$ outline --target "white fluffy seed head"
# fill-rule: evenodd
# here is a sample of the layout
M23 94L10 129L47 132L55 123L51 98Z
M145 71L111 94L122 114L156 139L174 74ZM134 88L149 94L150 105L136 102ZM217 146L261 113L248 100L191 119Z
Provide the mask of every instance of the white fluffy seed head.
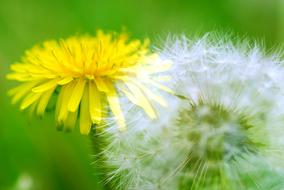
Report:
M159 108L159 120L150 120L146 117L139 110L129 109L127 116L129 123L129 130L123 133L118 132L112 128L104 134L108 147L103 153L105 165L113 169L108 173L108 180L114 183L117 189L171 190L176 189L229 190L246 189L269 189L278 190L284 188L284 168L282 161L284 154L284 93L284 70L282 61L275 55L267 56L256 46L250 47L249 43L235 43L219 39L213 39L209 34L200 39L192 41L185 37L175 39L168 42L160 53L163 58L172 60L174 66L170 73L173 78L172 88L176 92L176 96L167 96L169 107L165 109Z

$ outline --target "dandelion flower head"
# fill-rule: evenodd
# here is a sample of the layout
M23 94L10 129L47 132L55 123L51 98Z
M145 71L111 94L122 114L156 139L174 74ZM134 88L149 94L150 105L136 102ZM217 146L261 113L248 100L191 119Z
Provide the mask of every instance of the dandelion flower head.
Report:
M149 98L163 105L167 104L162 97L150 90L150 86L155 87L158 89L168 90L168 88L159 83L154 76L159 76L170 67L169 62L161 60L158 55L150 52L149 47L149 39L142 42L139 40L129 40L127 33L118 34L114 33L105 33L99 30L95 36L77 36L62 40L56 41L48 41L27 51L21 62L11 65L12 73L7 75L8 79L19 81L20 85L8 92L12 97L12 103L16 103L21 100L20 109L23 110L29 108L38 115L43 115L52 96L55 92L59 92L56 102L55 116L57 125L61 128L68 130L73 129L79 119L80 130L82 134L88 134L93 124L100 124L110 109L119 127L122 130L126 129L124 116L119 100L122 94L126 97L133 103L143 108L151 118L155 118L156 114L149 100Z

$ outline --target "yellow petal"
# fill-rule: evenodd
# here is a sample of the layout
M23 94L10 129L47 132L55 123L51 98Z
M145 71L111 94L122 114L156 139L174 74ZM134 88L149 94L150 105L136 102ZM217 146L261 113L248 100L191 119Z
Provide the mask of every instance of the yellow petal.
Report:
M17 72L24 73L26 72L25 67L23 64L20 63L16 63L12 65L11 64L10 69Z
M37 106L37 102L36 101L29 106L28 114L30 119L31 119L34 113Z
M107 94L106 92L108 102L109 102L110 109L111 109L115 117L116 121L118 124L120 130L122 131L126 130L125 120L122 112L120 107L118 95L117 95L116 91L113 86L108 89L110 90Z
M73 93L69 95L71 96L68 103L68 110L72 112L75 112L78 108L80 102L84 91L86 81L83 79L79 79L76 84L72 92Z
M46 108L50 98L54 91L56 87L53 87L53 88L45 92L40 99L37 107L37 114L41 116L44 114Z
M72 83L67 84L67 86L62 87L59 97L58 102L58 116L57 118L59 123L63 124L66 118L67 118L68 110L68 103L71 97L70 95L73 91L75 84L75 82L70 82Z
M88 135L91 129L92 123L90 115L89 104L89 90L87 85L86 87L83 94L82 99L80 106L80 130L81 134L86 135Z
M42 84L32 89L33 92L38 93L46 91L53 88L57 86L58 79L54 79L54 80L49 81Z
M101 97L100 93L97 88L93 81L89 81L89 101L90 113L91 119L93 123L97 122L100 123L102 119L102 112Z
M6 77L8 80L12 80L23 81L27 81L31 80L31 78L29 74L25 73L10 73L12 74L7 74Z
M95 80L96 85L99 91L106 92L106 93L111 91L110 88L111 88L109 84L109 80L105 78L106 79L102 79L101 77L96 77Z
M72 81L73 79L73 77L66 77L64 78L57 83L57 84L61 85L65 85Z
M8 93L9 95L13 96L12 101L13 104L17 103L20 99L30 91L32 91L30 90L40 82L38 81L32 81L34 82L25 83L15 88L11 89Z
M66 87L62 87L60 91L59 95L57 99L55 111L55 116L56 120L57 128L61 128L63 127L63 123L60 117L60 113L63 105L63 101L65 100L64 98L64 94L66 90Z
M131 92L132 92L133 98L134 96L139 106L141 106L151 119L152 118L156 118L156 114L153 108L150 103L146 97L136 85L132 83L128 82L129 83L125 83Z
M146 94L146 96L155 101L161 105L165 107L167 106L167 104L163 97L162 97L157 94L155 94L150 90L142 84L136 81L137 82L133 82Z
M73 130L74 126L75 127L77 119L78 111L77 109L75 112L68 112L68 115L64 123L64 128L65 126L66 131L70 131Z
M22 102L20 108L22 110L26 109L28 107L32 104L39 99L42 94L40 93L31 93L29 94L28 94Z
M127 91L127 89L122 86L121 85L120 89L127 97L132 103L138 105L139 107L139 103L136 98L137 97L134 97L131 93Z
M149 79L144 79L146 83L148 83L160 89L172 94L175 94L175 92L169 88L153 80Z

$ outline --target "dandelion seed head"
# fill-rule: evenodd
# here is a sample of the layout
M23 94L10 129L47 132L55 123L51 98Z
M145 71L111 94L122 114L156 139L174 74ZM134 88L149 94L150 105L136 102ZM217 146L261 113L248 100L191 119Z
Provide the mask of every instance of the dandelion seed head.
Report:
M247 42L235 43L220 39L211 40L212 36L208 35L198 40L191 40L185 37L176 39L167 44L161 52L161 58L172 60L174 68L170 71L174 81L171 87L176 93L176 97L170 96L166 98L170 105L168 109L159 109L161 120L150 120L136 112L129 112L126 116L135 121L127 132L120 139L115 132L108 133L111 142L105 154L107 164L116 168L109 176L118 176L124 189L144 189L148 190L161 189L210 189L214 190L223 189L283 189L284 173L282 161L283 153L283 129L284 111L283 102L284 87L282 81L284 81L284 70L282 61L275 55L265 55L257 45L251 46Z

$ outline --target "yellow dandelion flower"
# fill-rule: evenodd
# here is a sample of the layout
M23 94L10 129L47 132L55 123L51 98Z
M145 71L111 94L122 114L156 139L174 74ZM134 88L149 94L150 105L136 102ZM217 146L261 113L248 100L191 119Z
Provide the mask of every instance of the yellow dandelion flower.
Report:
M105 33L99 30L95 37L87 36L78 36L69 38L65 40L53 41L48 41L27 51L21 62L11 65L12 73L7 75L7 79L16 80L22 84L8 92L12 97L12 104L21 100L20 109L23 110L30 108L39 115L43 115L52 95L57 91L59 91L56 104L56 123L67 130L71 130L75 126L78 118L81 134L89 134L92 124L100 124L104 118L105 114L110 109L115 117L117 123L122 131L126 128L124 119L119 100L120 94L123 94L133 103L143 108L151 118L155 118L156 114L149 100L149 98L163 105L167 104L164 99L157 94L153 93L147 86L150 85L165 90L170 90L153 79L153 75L166 71L170 66L169 62L163 61L155 54L151 53L148 48L149 44L149 39L142 42L138 40L129 40L127 34Z

